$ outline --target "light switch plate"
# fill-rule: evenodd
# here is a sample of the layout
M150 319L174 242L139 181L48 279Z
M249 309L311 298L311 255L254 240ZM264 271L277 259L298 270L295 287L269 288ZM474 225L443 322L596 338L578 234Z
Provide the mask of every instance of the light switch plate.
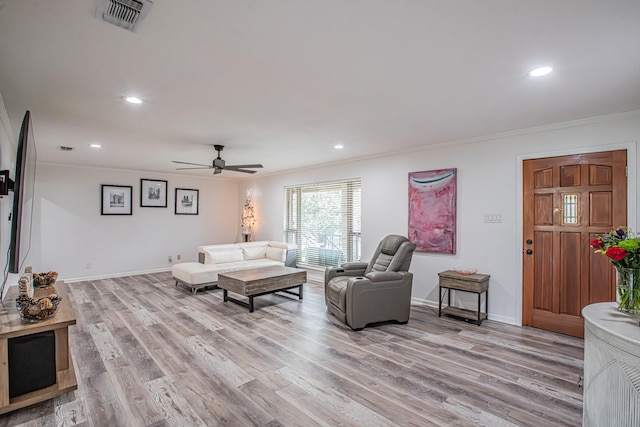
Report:
M502 223L502 215L500 214L484 214L484 223Z

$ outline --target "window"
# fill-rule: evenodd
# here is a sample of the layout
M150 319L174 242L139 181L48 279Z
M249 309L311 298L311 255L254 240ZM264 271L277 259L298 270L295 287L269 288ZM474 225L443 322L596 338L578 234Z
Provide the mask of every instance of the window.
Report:
M337 266L348 261L360 261L361 253L361 179L347 180L285 187L285 215L284 236L285 242L297 244L297 264L302 267L314 267Z
M563 224L578 224L578 194L563 194Z

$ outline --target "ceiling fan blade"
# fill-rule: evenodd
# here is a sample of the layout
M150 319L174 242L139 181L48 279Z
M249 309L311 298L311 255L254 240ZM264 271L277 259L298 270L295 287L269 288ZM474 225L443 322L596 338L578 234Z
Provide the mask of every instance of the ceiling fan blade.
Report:
M172 161L173 163L182 164L198 166L206 167L208 168L212 168L212 166L208 165L199 164L187 162L179 161Z
M227 165L226 164L225 169L234 168L263 168L263 165L259 164L247 164L243 165Z
M192 170L207 169L211 169L211 167L207 167L209 166L205 167L193 167L179 168L174 169L176 170Z
M253 170L243 169L233 166L232 167L226 166L225 169L226 170L240 172L252 174L256 173L258 171Z

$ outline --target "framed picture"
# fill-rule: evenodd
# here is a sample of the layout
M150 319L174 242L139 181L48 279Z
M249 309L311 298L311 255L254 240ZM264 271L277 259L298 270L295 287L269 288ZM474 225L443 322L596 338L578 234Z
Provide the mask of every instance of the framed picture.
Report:
M143 207L158 207L167 208L167 180L161 180L141 179L140 206Z
M456 210L457 198L457 168L443 169L409 173L408 179L409 189L409 205L408 210L409 214L408 235L409 240L416 244L416 251L450 254L456 254L456 226L457 214Z
M198 215L198 204L199 190L195 189L187 189L175 188L175 214L177 215L181 214L186 215Z
M132 186L108 185L101 185L101 215L132 215Z

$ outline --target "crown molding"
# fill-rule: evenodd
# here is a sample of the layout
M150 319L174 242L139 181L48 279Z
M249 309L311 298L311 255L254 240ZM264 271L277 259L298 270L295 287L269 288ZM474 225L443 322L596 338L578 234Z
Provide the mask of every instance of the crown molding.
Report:
M470 144L533 134L538 133L594 124L630 118L640 117L640 109L630 111L568 121L509 131L462 139L443 142L407 149L406 152L410 152L421 151L432 148L439 148L447 146Z
M126 173L131 174L152 175L156 175L160 178L164 176L171 176L187 178L191 178L211 180L231 182L238 182L238 179L232 178L208 176L201 176L182 174L170 172L130 169L116 168L97 166L75 165L53 162L38 162L38 165L51 166L73 169L95 170L107 172Z
M337 161L266 173L261 174L260 178L264 177L282 175L300 171L317 169L332 166L374 159L426 151L452 146L471 144L532 134L600 123L622 119L640 117L640 110L634 110L625 112L580 119L564 122L514 130L480 136L421 145L404 149L384 152ZM249 181L252 177L241 178L242 181Z

